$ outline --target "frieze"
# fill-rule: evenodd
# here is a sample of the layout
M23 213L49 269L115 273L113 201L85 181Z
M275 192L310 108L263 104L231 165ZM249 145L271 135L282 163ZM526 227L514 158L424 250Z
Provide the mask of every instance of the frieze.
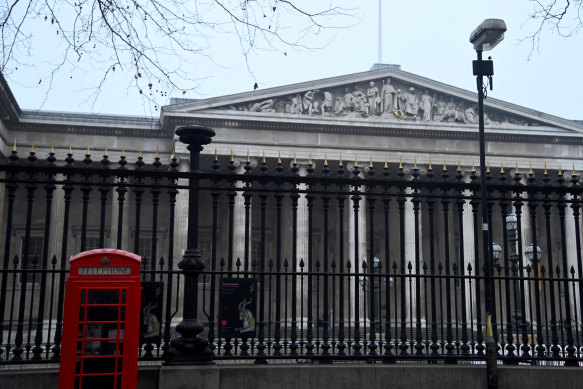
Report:
M228 105L228 109L237 111L275 113L283 113L292 115L347 118L372 118L395 121L440 122L445 123L478 124L478 110L477 103L423 87L410 84L389 77L382 79L374 79L367 82L320 89L314 89L285 96L279 96L257 101ZM543 123L498 110L485 108L485 124L492 126L502 125L529 126L539 126ZM225 106L216 108L224 110Z

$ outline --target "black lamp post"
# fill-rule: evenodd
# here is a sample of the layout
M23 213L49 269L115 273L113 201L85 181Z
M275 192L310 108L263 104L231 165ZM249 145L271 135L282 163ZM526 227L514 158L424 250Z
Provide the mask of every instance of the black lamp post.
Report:
M185 279L183 293L183 319L176 327L177 335L170 341L170 347L164 355L165 364L208 364L212 363L213 354L207 340L198 335L205 329L197 318L198 304L198 277L205 267L205 262L198 249L199 209L199 178L189 178L188 230L187 235L187 247L182 259L177 266L183 271ZM204 127L191 125L177 128L175 132L181 142L186 144L190 154L190 173L199 172L200 156L203 146L209 144L215 134L214 130Z
M506 29L505 21L499 19L486 19L471 33L470 40L477 54L477 60L473 61L473 73L477 78L478 100L480 169L481 202L483 253L485 292L486 324L486 357L488 388L498 388L496 365L497 350L491 323L494 310L493 285L491 274L493 266L489 253L487 196L486 185L485 149L484 130L484 120L483 101L485 96L483 79L484 75L490 79L490 87L492 87L491 77L493 76L493 61L489 60L482 60L482 52L490 50L503 40Z

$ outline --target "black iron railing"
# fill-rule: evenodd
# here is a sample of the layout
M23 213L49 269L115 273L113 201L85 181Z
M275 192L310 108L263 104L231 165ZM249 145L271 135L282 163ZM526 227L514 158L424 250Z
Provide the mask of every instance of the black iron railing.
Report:
M256 164L248 158L240 163L231 157L202 156L201 171L180 172L178 159L146 161L140 156L130 163L123 154L116 163L106 155L94 162L89 152L78 162L70 152L64 160L57 160L53 153L41 161L33 151L23 158L15 151L0 163L4 251L0 271L0 358L3 363L59 361L64 295L69 256L81 250L109 246L143 254L143 281L163 283L163 306L156 337L145 338L140 353L142 359L161 359L168 350L177 324L183 319L184 273L196 272L197 307L195 315L205 328L199 336L207 340L215 359L252 359L261 364L272 359L341 360L375 360L390 363L405 360L456 362L485 360L484 273L482 264L479 185L474 169L419 167L415 164L350 163L319 161L264 159ZM577 366L583 359L583 302L580 214L582 189L577 175L530 170L526 173L501 171L488 174L489 245L497 244L501 250L490 250L496 307L491 325L498 345L499 360L505 363L556 363ZM199 182L198 248L207 265L202 271L176 268L185 248L188 180ZM225 282L243 280L254 289L252 302L225 306Z

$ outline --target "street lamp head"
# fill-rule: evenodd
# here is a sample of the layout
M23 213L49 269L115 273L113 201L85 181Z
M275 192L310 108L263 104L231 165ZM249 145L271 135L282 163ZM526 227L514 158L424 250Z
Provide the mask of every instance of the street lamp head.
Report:
M492 256L494 260L494 262L498 262L502 255L502 250L501 246L496 243L493 242L492 245Z
M542 250L537 244L536 249L536 259L535 256L535 252L534 245L531 243L525 250L525 255L528 260L532 262L535 262L540 260L542 256Z
M506 216L506 227L508 231L516 231L517 229L517 218L515 214L510 214Z
M501 19L486 19L470 34L470 41L473 45L475 51L486 51L490 50L503 40L505 31L507 30L505 22Z

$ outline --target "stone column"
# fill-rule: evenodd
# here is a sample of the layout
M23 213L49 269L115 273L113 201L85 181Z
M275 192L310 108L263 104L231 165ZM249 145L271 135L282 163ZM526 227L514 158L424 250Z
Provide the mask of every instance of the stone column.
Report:
M53 255L55 255L59 258L62 250L64 214L64 192L61 185L55 185L56 188L53 193L53 198L51 208L51 232L49 246L48 260L50 261ZM62 181L64 178L62 174L59 174L54 178L58 181ZM2 194L1 193L3 199L3 192Z
M367 210L365 196L361 195L358 212L358 258L355 257L356 240L355 227L354 202L350 196L346 210L349 214L349 248L348 257L352 266L349 272L354 273L357 265L359 273L363 272L362 265L363 260L367 260L367 272L369 271L370 261L367 257L368 253L367 248L367 218L366 214ZM361 324L368 318L364 318L364 291L359 279L355 279L355 277L351 277L350 288L351 292L350 297L350 305L351 309L349 318L354 321L355 317L355 298L354 287L359 288L359 320ZM361 193L365 191L364 187L360 188ZM364 337L363 332L360 337Z
M405 235L404 239L405 249L405 257L406 259L404 272L408 275L408 264L411 263L412 267L411 275L416 274L416 258L415 253L416 245L419 245L419 270L422 275L422 266L423 257L422 244L422 218L421 209L419 209L419 221L418 242L415 238L415 216L412 199L413 192L412 188L406 188L407 200L405 204ZM416 310L417 302L415 297L416 295L417 280L413 277L410 284L407 276L405 279L406 284L404 300L406 304L406 314L409 319L413 313L413 320L416 320ZM414 325L413 323L408 323L408 327Z
M303 259L304 264L303 271L308 272L308 214L307 201L305 193L300 193L298 198L297 217L297 241L295 242L297 254L297 263L295 271L300 272L300 263ZM296 298L298 310L298 322L302 321L304 325L307 321L307 313L306 309L307 305L305 301L303 305L304 309L304 312L300 312L301 300L306 298L307 292L307 277L304 275L304 290L301 289L301 281L300 277L296 277ZM298 174L301 176L306 176L306 164L304 163L299 165L299 170ZM297 188L301 191L306 189L306 185L302 183Z
M463 223L464 247L462 248L464 257L464 268L460 270L460 274L468 275L468 265L471 265L472 271L472 275L476 275L475 260L474 224L472 211L472 207L469 200L465 200L463 208ZM476 309L480 308L476 306L475 283L473 280L470 287L470 280L466 278L465 283L466 301L464 302L466 305L466 320L471 331L471 318L476 318ZM464 195L469 197L472 193L468 190L464 190ZM471 292L471 299L470 296L470 290Z
M577 272L577 254L576 239L575 222L573 214L573 210L568 203L567 205L565 215L565 237L561 237L566 240L567 248L567 271L570 279L571 277L570 270L572 266L575 270L575 279L582 277ZM581 317L580 305L579 298L579 283L575 283L575 288L573 288L571 283L569 283L569 289L570 305L572 318L576 317L573 313L577 312L579 320ZM565 199L572 200L572 194L568 194ZM564 296L563 291L561 287L561 296ZM578 310L574 310L576 306ZM560 265L562 271L562 264L561 266ZM573 296L573 291L575 292Z
M179 189L176 198L175 228L174 245L174 253L175 259L182 257L186 249L188 217L188 208L189 194L188 190ZM180 158L179 165L177 169L181 172L188 172L189 170L188 158ZM178 180L178 185L181 186L188 185L188 180L183 178ZM177 270L177 263L180 261L174 260L175 268ZM179 303L179 307L183 306Z
M522 242L519 242L522 249L522 258L518 258L524 267L523 274L527 278L526 265L532 265L525 257L525 251L532 241L531 231L530 222L531 224L530 216L530 212L527 201L524 201L522 208L521 226ZM527 322L532 323L529 306L531 297L529 291L534 293L533 285L533 281L524 281L524 286L525 294L524 298L525 302L525 310L524 314ZM529 276L534 277L535 273L533 268ZM534 312L534 306L533 308L533 314Z
M238 257L243 264L245 245L245 210L243 192L238 190L234 199L233 247L233 251L232 255L233 259L233 269L234 267ZM244 173L243 164L239 161L234 162L238 165L235 173L239 175ZM239 181L235 184L237 189L243 188L243 183ZM249 244L251 244L250 240Z

